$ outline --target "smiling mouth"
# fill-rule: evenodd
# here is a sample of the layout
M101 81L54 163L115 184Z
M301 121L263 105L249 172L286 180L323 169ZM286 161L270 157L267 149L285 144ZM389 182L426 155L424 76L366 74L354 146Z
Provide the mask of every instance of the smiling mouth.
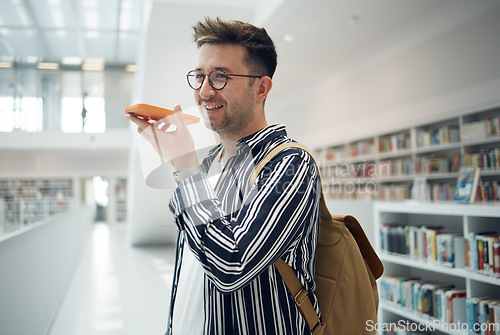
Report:
M203 106L205 107L207 111L211 111L224 107L221 105L213 106L209 106L205 105Z

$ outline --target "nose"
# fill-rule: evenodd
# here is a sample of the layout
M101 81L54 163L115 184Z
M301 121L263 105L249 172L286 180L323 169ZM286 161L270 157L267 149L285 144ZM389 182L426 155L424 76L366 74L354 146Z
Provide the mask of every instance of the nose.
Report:
M201 98L205 99L210 97L211 96L215 95L216 92L210 84L209 82L208 75L206 75L201 87L200 86L199 93L198 93Z

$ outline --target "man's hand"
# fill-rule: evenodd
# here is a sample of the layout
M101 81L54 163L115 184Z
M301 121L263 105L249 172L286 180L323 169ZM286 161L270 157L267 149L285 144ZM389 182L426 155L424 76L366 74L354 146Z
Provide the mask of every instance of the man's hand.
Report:
M161 159L169 161L177 171L182 171L186 169L199 164L195 151L194 142L191 134L185 122L180 105L174 106L174 114L170 115L159 121L154 122L143 119L133 115L126 115L129 119L138 125L138 131L140 135L148 141L159 154ZM172 131L166 131L171 126L176 128Z

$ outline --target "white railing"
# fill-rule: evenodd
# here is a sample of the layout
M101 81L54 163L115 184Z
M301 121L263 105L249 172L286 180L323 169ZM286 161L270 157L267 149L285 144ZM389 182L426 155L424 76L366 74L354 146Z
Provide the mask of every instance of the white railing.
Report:
M4 211L5 213L5 204L3 200L3 199L0 198L0 234L2 234L4 230L4 226L5 216Z
M41 221L0 236L0 271L1 275L0 296L0 334L50 334L50 328L57 315L65 293L76 269L92 228L93 209L89 206L79 207L75 205L71 210L52 216Z

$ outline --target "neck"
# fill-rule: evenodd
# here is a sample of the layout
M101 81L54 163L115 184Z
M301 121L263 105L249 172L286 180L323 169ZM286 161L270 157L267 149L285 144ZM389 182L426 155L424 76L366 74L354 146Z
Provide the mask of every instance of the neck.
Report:
M267 122L264 119L264 122L257 124L253 127L247 128L245 132L242 132L237 135L232 135L227 136L220 134L220 138L223 149L223 155L224 159L226 159L236 155L237 151L236 148L236 144L240 139L253 134L262 129L268 126Z

